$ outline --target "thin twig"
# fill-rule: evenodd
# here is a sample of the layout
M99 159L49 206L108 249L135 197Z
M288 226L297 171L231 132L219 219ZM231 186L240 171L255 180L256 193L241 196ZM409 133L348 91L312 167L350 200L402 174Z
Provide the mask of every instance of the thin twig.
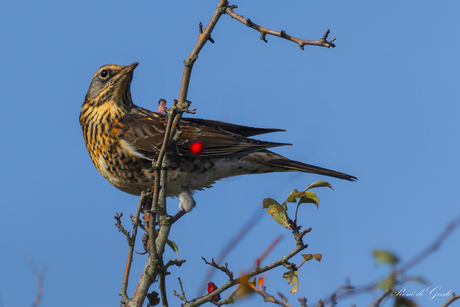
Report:
M334 40L335 42L335 38L330 41L326 41L331 30L328 29L321 39L313 41L311 40L303 40L287 34L284 30L279 31L275 31L261 26L252 22L249 18L245 19L243 16L236 13L232 10L237 6L228 6L225 11L229 16L239 21L245 25L258 31L261 33L260 39L267 42L266 38L266 34L276 36L293 42L298 44L303 51L305 45L311 45L325 47L335 47Z
M116 213L117 214L114 217L114 219L116 219L115 227L116 225L119 230L119 232L122 232L125 236L129 245L130 239L130 235L129 231L124 228L121 223L121 219L123 215L123 213Z
M180 278L178 278L179 283L181 290L181 295L177 294L177 293L174 289L174 295L181 299L182 300L186 303L188 303L187 299L186 298L182 283Z
M387 289L379 298L370 304L370 307L379 307L381 303L392 291L392 289Z
M220 266L215 262L213 258L212 257L212 262L208 262L204 257L201 257L205 263L225 273L229 278L229 280L233 280L233 272L231 272L228 268L228 263L225 263L225 266Z
M224 248L220 253L217 258L217 263L222 263L228 253L235 248L235 247L250 230L253 227L257 224L260 220L262 216L261 214L261 210L257 210L253 215L244 225L240 230L230 241ZM202 283L203 287L202 287L197 295L200 295L205 292L207 282L211 279L215 271L216 270L210 269L204 279Z
M138 229L140 213L145 201L146 201L147 195L142 191L136 212L136 214L133 220L133 227L132 236L130 236L128 231L128 240L129 248L125 271L124 275L122 288L119 295L125 300L128 300L127 290L132 262L133 262L133 256Z
M391 274L395 274L395 277L400 275L404 273L409 269L419 263L433 253L446 239L453 231L456 228L460 225L460 215L450 223L448 225L435 241L424 250L410 260L404 265L400 267L397 271ZM367 292L372 291L381 280L379 280L357 288L353 291L347 292L337 295L337 299L341 299L349 296ZM331 299L327 299L323 302L330 303Z
M201 50L211 37L211 33L223 13L224 15L224 10L228 2L225 0L220 0L220 1L210 21L205 29L199 34L199 38L197 42L189 56L184 62L184 70L178 101L178 107L183 110L183 103L186 101L187 97L190 80L191 72L194 64Z
M298 298L299 302L301 303L301 307L307 307L307 299L304 297L300 297L302 298Z
M166 272L164 271L160 273L160 277L159 284L161 299L163 307L164 306L168 306L168 303L166 289L166 278L165 280ZM162 261L160 265L164 268L164 264ZM161 260L163 260L162 258Z
M295 249L286 255L274 262L268 265L261 268L257 268L251 272L248 273L236 279L230 280L226 283L220 287L211 294L206 295L203 297L198 299L192 303L184 305L188 307L193 307L198 306L206 302L211 301L214 296L221 293L234 285L241 284L251 278L255 276L287 263L287 261L296 255L301 251L308 247L308 245L303 245L298 243Z
M282 235L281 235L277 237L263 253L263 254L256 259L255 266L256 268L260 266L260 264L264 258L268 255L279 242L283 237Z
M446 307L453 303L455 301L459 299L460 299L460 295L455 295L455 293L453 293L449 299L449 300L444 303L441 307Z
M41 272L38 271L35 265L31 256L32 255L26 254L27 258L32 269L38 281L36 297L35 298L32 307L37 307L40 305L42 297L43 291L43 286L44 276L46 272L46 267L43 267Z

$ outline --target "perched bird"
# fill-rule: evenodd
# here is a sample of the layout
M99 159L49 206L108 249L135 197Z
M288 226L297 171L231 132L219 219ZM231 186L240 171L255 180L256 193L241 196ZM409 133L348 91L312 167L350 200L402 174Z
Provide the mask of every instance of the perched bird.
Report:
M137 63L125 66L112 64L101 66L94 75L84 101L79 119L88 151L93 162L100 173L115 187L125 192L136 195L151 189L154 183L154 172L152 163L157 157L161 148L167 123L167 115L153 112L135 105L132 100L130 86ZM285 130L256 128L209 120L193 118L185 118L180 121L180 128L183 132L174 152L170 157L170 165L167 178L167 196L180 198L179 208L186 212L190 211L196 205L192 196L194 191L208 188L218 180L227 177L248 174L297 171L323 175L353 181L356 177L339 172L290 160L268 150L268 148L291 144L261 141L249 138L255 135ZM201 142L202 148L198 155L190 151L190 145Z

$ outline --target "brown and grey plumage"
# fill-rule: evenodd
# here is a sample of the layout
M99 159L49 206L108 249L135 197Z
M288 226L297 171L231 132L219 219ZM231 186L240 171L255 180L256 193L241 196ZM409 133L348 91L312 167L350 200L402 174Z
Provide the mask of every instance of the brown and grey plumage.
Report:
M152 188L154 181L152 163L156 158L161 148L168 116L136 106L132 100L130 89L133 72L139 63L133 63L127 66L110 64L102 66L94 75L81 110L80 121L87 149L94 164L99 171L112 185L125 192L137 195ZM171 158L168 180L167 195L179 197L181 210L190 211L195 204L192 195L194 191L207 188L220 179L237 175L276 172L298 171L323 175L353 181L356 177L339 172L290 160L266 149L289 144L261 141L249 138L255 135L285 130L256 128L205 119L188 118L180 120L180 127L183 132L175 153ZM194 142L202 142L205 148L198 156L190 153L190 145Z

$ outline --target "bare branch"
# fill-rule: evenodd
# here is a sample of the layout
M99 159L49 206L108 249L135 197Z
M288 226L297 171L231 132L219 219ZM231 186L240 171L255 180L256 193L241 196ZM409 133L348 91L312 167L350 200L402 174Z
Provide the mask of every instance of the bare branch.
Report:
M455 293L453 293L449 299L449 300L444 303L441 307L446 307L453 303L455 301L459 299L460 299L460 295L455 295Z
M335 42L335 38L330 41L326 41L331 30L328 29L321 39L313 41L311 40L303 40L287 34L284 30L279 31L275 31L261 26L252 22L249 18L245 19L243 16L238 14L233 11L234 6L226 6L225 13L231 17L239 21L245 25L256 30L261 33L260 39L267 43L266 36L267 34L279 37L293 42L299 45L299 46L303 51L305 45L311 45L325 47L335 47L334 40Z
M40 305L42 297L43 291L43 286L44 276L46 272L46 267L43 267L41 272L38 271L35 265L31 256L32 255L26 254L27 258L32 269L37 278L38 281L37 290L36 296L33 303L32 307L37 307Z
M414 266L426 258L434 252L446 239L453 231L456 228L460 225L460 216L459 216L451 222L438 237L435 241L424 250L410 260L404 265L399 268L396 272L392 273L396 277L403 274L410 268ZM347 292L337 295L337 299L341 299L347 297L351 295L368 292L373 290L381 280L379 280L357 288L353 291ZM329 303L332 301L328 298L324 303ZM396 283L399 284L399 282Z
M211 33L221 16L225 13L224 9L226 8L227 4L227 0L220 0L220 1L210 21L204 30L200 31L199 38L197 42L189 56L184 62L184 70L178 101L178 107L183 110L183 103L186 101L187 97L190 80L191 72L194 64L201 50L210 38Z
M132 236L129 236L129 232L125 230L127 233L124 232L127 238L129 246L128 255L124 275L122 288L119 294L123 299L126 303L128 299L127 291L131 266L133 260L133 256L136 238L137 237L138 227L141 222L139 218L142 208L148 197L143 191L141 195L136 212L136 215L132 219L133 223L133 227ZM119 223L120 225L119 230L121 226L121 219L122 214L118 215L115 217L117 220L117 224Z
M198 299L192 303L184 305L188 307L192 307L199 306L204 303L212 300L212 298L226 290L231 287L237 284L241 284L253 277L260 274L279 266L288 264L288 260L295 256L301 251L308 247L307 243L305 245L297 243L297 245L295 249L286 255L274 262L268 265L261 268L257 268L251 272L244 275L236 279L230 280L226 283L220 287L211 294L208 294Z
M116 225L119 230L119 232L122 232L126 237L129 245L130 239L130 235L129 231L124 228L121 223L121 218L123 215L123 213L116 213L117 214L114 217L114 219L116 219L115 227Z
M299 302L301 303L301 307L307 307L307 299L304 297L300 297L302 298L298 298Z
M259 209L245 224L240 230L230 241L220 253L217 258L217 263L222 263L226 256L241 240L249 231L253 227L255 226L262 216ZM197 295L201 295L204 291L206 286L207 281L211 280L215 270L210 269L208 273L205 277L203 283L202 281L203 287Z
M281 235L277 237L271 244L263 253L261 256L256 259L256 263L255 266L256 268L260 266L260 264L262 261L273 249L281 240L284 237Z
M177 294L177 293L174 289L174 295L181 299L182 300L186 303L188 303L187 299L186 298L182 283L180 278L178 278L179 283L181 290L181 295Z
M186 260L169 260L167 264L163 266L165 270L169 268L169 267L174 265L179 267L183 265L182 264L186 262Z
M379 298L370 304L370 307L379 307L381 302L392 292L392 289L387 289Z
M204 257L201 257L205 263L219 270L220 270L226 274L229 278L229 280L233 280L233 272L232 272L228 269L228 265L229 264L225 263L225 266L219 266L212 258L212 262L211 263L207 261L206 260Z
M282 306L287 307L291 307L293 306L289 304L286 297L279 292L277 294L281 297L282 301L280 301L273 296L269 294L265 291L265 287L263 287L260 289L259 289L251 284L250 285L250 286L253 290L256 293L262 296L263 297L265 302L269 302Z

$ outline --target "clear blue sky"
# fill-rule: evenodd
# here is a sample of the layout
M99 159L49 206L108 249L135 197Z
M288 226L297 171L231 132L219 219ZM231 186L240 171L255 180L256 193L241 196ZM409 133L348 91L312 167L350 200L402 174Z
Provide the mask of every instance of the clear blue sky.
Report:
M267 45L259 39L259 34L224 15L212 35L217 43L206 45L194 67L189 95L198 116L252 126L284 128L288 131L260 137L264 139L295 144L275 151L301 161L349 173L361 179L356 183L329 179L335 190L316 190L321 200L319 211L311 205L301 208L301 224L314 230L306 236L307 253L323 253L323 262L309 262L300 269L300 292L289 296L290 287L281 277L284 267L270 272L267 283L269 293L283 292L295 306L298 297L305 295L312 304L335 290L349 278L356 287L386 275L386 267L375 265L370 253L374 247L394 251L403 261L409 259L435 239L449 221L460 213L457 191L459 184L459 70L460 4L456 1L263 1L239 1L237 12L259 24L307 39L319 39L328 27L337 38L335 50L309 46L303 52L294 44L271 36ZM172 102L178 95L184 60L197 40L199 22L207 23L218 1L95 1L91 2L39 1L0 1L1 121L0 232L0 307L30 306L36 293L36 281L25 255L30 254L38 267L47 266L42 306L118 306L127 248L126 240L113 225L115 212L134 213L139 199L114 189L95 169L86 150L77 117L93 73L103 64L139 62L132 85L133 100L140 106L156 110L159 97ZM263 198L270 197L283 201L293 188L302 189L322 177L289 173L247 176L224 180L209 190L195 194L198 207L172 228L171 239L178 244L181 257L188 260L182 268L172 268L167 291L180 290L176 278L181 276L188 298L194 298L208 268L199 257L215 258L231 238L262 205ZM279 234L285 237L263 264L277 259L295 247L289 233L265 214L259 223L226 259L235 274L251 268L255 260ZM425 277L429 286L460 292L458 280L459 230L434 254L407 274ZM146 258L136 255L130 289L131 296ZM368 304L376 298L372 294L345 300L343 305ZM420 297L421 306L440 306L446 299ZM263 305L261 297L245 300L241 306ZM218 272L211 281L221 285L227 277ZM170 214L176 213L178 200L169 200ZM407 290L419 291L426 286L412 283ZM171 306L181 303L170 294ZM301 256L292 260L300 264Z

